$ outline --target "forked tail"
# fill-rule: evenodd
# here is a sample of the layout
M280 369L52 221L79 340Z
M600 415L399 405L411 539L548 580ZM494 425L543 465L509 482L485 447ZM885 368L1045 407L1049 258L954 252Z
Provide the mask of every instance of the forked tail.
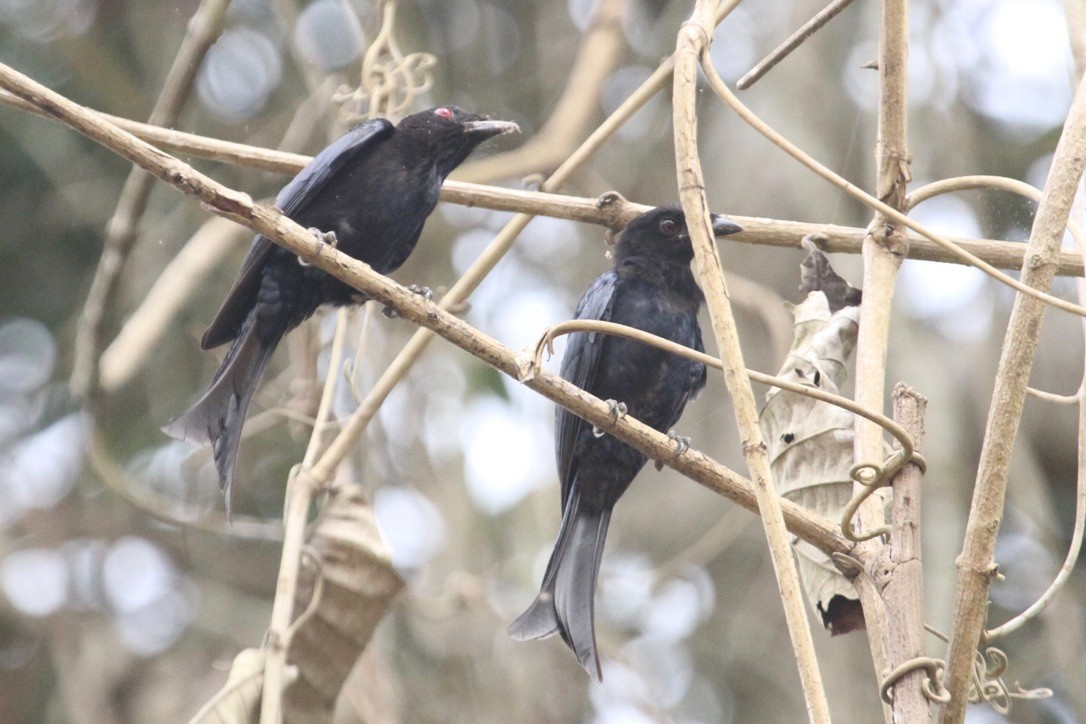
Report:
M541 639L559 633L589 674L602 681L602 674L594 632L594 596L611 510L595 513L583 510L576 483L571 492L557 541L545 574L539 595L527 610L509 626L509 635L516 640Z
M172 437L200 444L211 444L228 517L231 511L231 491L243 424L251 401L276 344L260 341L255 333L255 326L249 318L234 342L209 389L190 409L163 427L163 431Z

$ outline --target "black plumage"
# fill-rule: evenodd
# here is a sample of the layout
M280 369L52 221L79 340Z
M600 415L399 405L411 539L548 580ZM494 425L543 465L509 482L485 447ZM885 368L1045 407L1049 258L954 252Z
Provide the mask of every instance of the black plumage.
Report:
M517 128L512 122L495 121L452 107L439 107L408 116L395 126L385 119L367 121L350 130L319 153L278 195L275 205L299 225L320 232L341 251L368 264L384 275L398 268L414 249L425 221L436 205L443 180L484 140ZM340 305L365 302L363 294L317 268L301 264L296 256L262 236L257 236L223 305L202 338L202 349L233 342L207 393L186 412L162 429L171 436L199 443L212 443L215 461L229 514L233 476L243 422L262 373L281 338L325 304Z
M563 509L562 525L539 592L533 604L509 628L510 635L517 640L541 639L559 633L589 673L602 678L594 631L594 592L612 508L647 461L644 455L608 434L598 435L592 425L560 407L556 414L556 454ZM608 321L638 328L702 352L703 346L697 315L704 299L691 270L693 251L681 207L666 205L635 218L618 237L614 252L614 268L596 279L577 305L576 318ZM706 372L704 365L627 338L584 332L571 334L561 367L561 376L597 397L624 404L627 414L660 431L668 431L678 420L688 400L705 386ZM713 216L713 230L718 237L741 229L725 217Z

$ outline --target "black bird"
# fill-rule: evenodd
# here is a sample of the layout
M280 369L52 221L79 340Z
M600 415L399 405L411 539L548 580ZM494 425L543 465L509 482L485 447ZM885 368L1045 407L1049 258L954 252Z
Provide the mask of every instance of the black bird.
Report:
M518 129L515 123L493 120L451 106L434 108L405 117L397 126L382 118L358 124L319 153L277 196L276 206L288 217L384 275L399 268L413 250L427 218L436 206L443 181L483 140ZM228 342L233 343L207 392L188 411L162 428L169 436L211 445L229 515L234 472L242 426L252 397L267 363L282 337L325 304L342 305L365 302L363 294L315 267L304 264L292 253L258 234L223 305L202 338L201 347L208 350Z
M556 414L556 457L561 486L563 514L560 530L536 600L508 629L516 640L541 639L559 633L590 675L603 679L594 635L594 595L608 524L614 506L647 460L643 454L560 407ZM618 237L614 252L614 268L596 279L580 301L575 318L609 321L637 328L703 352L697 316L704 298L690 268L694 253L680 206L659 207L633 219ZM704 365L627 338L582 332L571 334L561 367L561 377L611 404L616 415L627 413L660 432L669 431L679 418L688 400L704 387L707 375ZM718 236L739 232L740 227L725 217L713 215L713 231Z

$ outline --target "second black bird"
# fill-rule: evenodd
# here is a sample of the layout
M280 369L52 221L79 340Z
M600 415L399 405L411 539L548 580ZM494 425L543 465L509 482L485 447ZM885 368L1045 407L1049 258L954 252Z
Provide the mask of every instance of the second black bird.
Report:
M612 508L647 461L643 454L608 434L599 434L592 425L560 407L556 415L556 453L563 509L561 527L536 601L510 626L509 633L516 640L542 639L559 633L589 674L602 678L594 631L594 593ZM576 318L609 321L637 328L703 352L698 316L703 297L690 268L693 250L681 207L666 205L635 218L619 236L614 252L614 268L598 278L583 296L575 312ZM668 431L678 420L688 400L705 386L706 372L704 365L627 338L582 332L571 334L561 367L562 377L597 397L624 405L628 414L659 431ZM724 217L713 216L713 230L717 236L739 232L740 227Z
M383 118L362 123L326 147L279 193L275 205L292 220L321 234L341 251L368 264L382 275L397 269L413 251L427 217L435 209L443 180L485 139L518 129L515 123L491 120L453 107L438 107L406 117L396 126ZM342 305L366 301L358 291L315 267L303 265L295 255L262 236L257 236L223 305L201 340L203 350L233 342L209 390L186 412L162 429L172 436L198 443L210 443L229 514L232 484L243 422L262 373L281 338L325 304Z

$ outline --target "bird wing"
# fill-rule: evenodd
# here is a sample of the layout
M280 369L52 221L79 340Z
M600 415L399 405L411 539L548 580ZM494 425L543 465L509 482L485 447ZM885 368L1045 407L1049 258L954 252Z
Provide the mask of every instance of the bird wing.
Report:
M286 216L291 217L319 193L333 176L348 163L357 160L361 154L370 151L393 131L393 125L387 119L374 119L358 125L331 143L309 162L278 194L275 204ZM262 235L257 235L244 261L240 272L218 312L203 336L201 343L202 349L211 349L234 339L253 305L260 286L261 271L275 244Z
M681 397L672 412L670 420L664 429L669 430L677 424L688 401L697 396L707 383L707 368L703 363L689 361L689 375L686 386ZM693 321L694 331L694 340L693 349L701 353L705 352L700 328L695 317Z
M570 334L560 371L562 378L583 389L591 390L595 379L606 335L594 332ZM563 509L566 503L575 473L573 468L574 448L582 429L588 423L563 408L558 408L556 416L556 454L561 486ZM611 270L597 278L581 299L575 313L575 319L611 321L614 306L617 272Z

